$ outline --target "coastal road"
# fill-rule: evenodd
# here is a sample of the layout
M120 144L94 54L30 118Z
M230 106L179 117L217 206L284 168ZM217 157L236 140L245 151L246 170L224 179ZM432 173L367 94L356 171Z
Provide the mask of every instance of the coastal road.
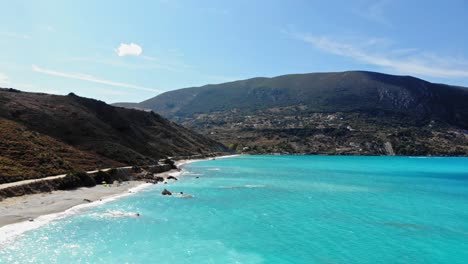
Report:
M51 176L43 178L37 179L26 180L8 183L0 184L0 190L3 189L19 186L32 183L35 182L51 180L59 178L62 178L66 176L66 174L60 174L62 175Z
M27 180L20 181L8 183L0 184L0 190L8 188L13 187L24 185L40 181L45 181L52 180L65 177L66 175L67 174L62 174L60 175L50 176L43 178ZM195 161L192 159L188 158L186 159L182 159L177 161L177 166L180 166L186 163ZM115 169L129 169L133 167L131 166L127 166L125 167L120 167ZM216 158L219 158L236 156L238 155L227 155L223 156L219 156ZM100 170L94 170L92 171L87 171L88 174L96 173ZM111 169L112 168L108 168L104 169L101 169L101 171L107 171ZM151 165L149 166L153 166L155 165Z
M59 175L51 176L43 178L27 180L20 181L8 183L0 184L0 190L3 189L24 185L32 183L41 181L45 181L52 180L65 177L68 174L61 174ZM90 171L86 172L89 174L96 173L100 170L92 170L94 171ZM128 167L121 167L116 169L127 169L132 167L130 166L126 166ZM101 169L101 171L107 171L111 169L112 168L108 168L104 169Z

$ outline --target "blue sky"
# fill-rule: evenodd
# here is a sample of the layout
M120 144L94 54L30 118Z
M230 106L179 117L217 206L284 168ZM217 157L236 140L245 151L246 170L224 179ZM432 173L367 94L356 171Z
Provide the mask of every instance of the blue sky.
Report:
M444 1L362 0L350 1L276 0L260 1L207 1L201 0L105 1L86 0L74 1L59 0L23 1L0 1L0 87L13 87L21 90L61 94L72 92L83 96L95 98L111 103L121 101L142 101L165 91L181 88L261 76L269 77L292 73L365 70L420 77L429 81L468 86L468 2L451 0Z

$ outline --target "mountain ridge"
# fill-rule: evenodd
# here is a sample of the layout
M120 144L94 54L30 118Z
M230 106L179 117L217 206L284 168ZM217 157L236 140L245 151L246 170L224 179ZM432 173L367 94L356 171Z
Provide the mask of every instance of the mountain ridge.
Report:
M268 78L260 77L219 84L214 84L171 91L159 95L132 106L136 108L152 110L176 122L228 145L234 145L252 148L262 146L258 152L280 152L334 154L367 154L380 155L389 152L382 146L387 142L398 146L395 154L406 155L464 155L468 151L463 145L465 141L465 132L468 128L468 89L463 87L432 83L412 76L401 76L365 71L347 71L327 73L291 74ZM390 138L384 134L399 134L403 129L411 130L409 141L417 142L416 146L405 149L398 135ZM434 145L429 146L418 138L416 130L429 130L431 135L438 133L433 140ZM439 135L445 135L450 131L462 135L461 143L450 140L442 144L437 143ZM331 134L330 129L336 132L349 126L353 129L341 137ZM378 142L379 147L370 147L362 148L363 144L371 144L365 140L366 136ZM316 147L319 135L325 135L327 143L322 147ZM340 120L329 126L326 115L335 115ZM369 134L371 130L382 135L376 138ZM242 138L234 140L228 134L236 134ZM297 143L291 144L291 140Z
M137 107L149 109L171 118L175 115L190 115L195 112L202 113L236 108L234 107L229 108L233 100L238 100L236 107L240 107L249 110L254 110L262 108L262 99L269 106L282 106L306 104L311 105L317 105L314 110L323 112L350 111L362 110L353 106L382 109L369 101L365 93L378 91L378 86L370 87L366 89L354 89L347 95L339 96L339 93L349 92L346 88L351 82L371 86L375 77L386 78L385 82L379 82L388 85L382 89L380 96L384 98L392 96L391 92L402 83L410 84L403 91L400 99L409 100L418 98L410 98L412 92L422 94L427 99L431 99L432 93L437 92L436 97L445 95L439 88L449 89L453 92L462 94L466 97L467 92L465 88L432 83L409 76L396 76L370 72L358 71L351 72L299 74L285 75L269 78L254 78L214 85L186 88L165 93L139 103ZM392 103L404 109L405 105L387 101L383 103ZM451 98L458 102L457 107L464 104L455 97ZM356 79L356 75L366 75L367 78ZM345 77L338 80L332 78L341 75ZM333 91L326 91L331 89L329 85L334 83ZM229 97L229 101L223 100L222 96ZM311 85L307 87L315 89L305 89L303 85ZM324 96L328 96L323 101L319 100ZM390 104L385 110L394 107ZM208 97L204 100L200 100L201 97ZM244 93L235 94L240 90ZM336 95L329 94L336 91ZM312 81L312 85L306 83ZM468 126L465 121L464 127ZM291 83L291 78L295 83ZM291 93L284 92L289 90ZM359 101L360 97L364 98Z

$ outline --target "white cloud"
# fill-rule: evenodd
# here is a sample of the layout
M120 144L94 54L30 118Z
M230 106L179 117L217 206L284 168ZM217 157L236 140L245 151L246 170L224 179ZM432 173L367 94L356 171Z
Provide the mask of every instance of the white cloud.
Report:
M418 51L414 49L405 50L405 52L401 52L402 49L390 49L387 47L382 51L382 45L373 45L371 41L361 40L359 44L339 41L332 39L328 37L307 35L293 34L296 37L310 44L316 48L325 52L340 56L347 57L359 62L371 65L382 67L388 70L403 74L420 75L434 77L450 78L457 77L463 78L468 77L468 61L461 59L456 59L439 56Z
M82 62L103 64L112 66L117 67L122 67L130 69L141 70L150 70L157 69L170 71L177 72L181 72L194 66L186 64L184 61L175 59L167 58L162 59L149 56L141 55L137 57L140 59L138 62L130 62L116 58L109 58L100 56L92 57L70 57L69 60L75 62L75 61Z
M141 55L143 50L142 49L138 44L132 43L129 44L121 43L119 47L116 50L117 55L120 56L139 56Z
M2 73L0 73L0 85L8 85L10 84L9 77L6 75Z
M79 73L69 73L63 72L47 69L42 68L32 64L32 70L39 73L66 78L82 80L97 83L103 84L111 86L121 87L134 89L146 91L157 92L161 92L161 90L149 88L131 84L119 82L109 80L101 79L91 75Z

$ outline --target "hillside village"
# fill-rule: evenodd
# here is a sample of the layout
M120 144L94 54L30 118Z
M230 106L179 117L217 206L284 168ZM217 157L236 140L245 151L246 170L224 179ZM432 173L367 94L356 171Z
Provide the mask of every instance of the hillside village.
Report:
M387 117L383 119L376 117L370 117L360 113L346 113L342 112L330 113L307 113L307 106L274 108L244 115L240 109L229 111L195 115L196 118L184 120L178 119L182 124L214 139L224 143L232 149L250 153L291 153L314 154L318 153L333 154L378 155L420 155L427 152L431 152L446 156L449 152L461 154L468 153L468 132L462 129L449 128L444 124L434 120L419 124L405 124Z

